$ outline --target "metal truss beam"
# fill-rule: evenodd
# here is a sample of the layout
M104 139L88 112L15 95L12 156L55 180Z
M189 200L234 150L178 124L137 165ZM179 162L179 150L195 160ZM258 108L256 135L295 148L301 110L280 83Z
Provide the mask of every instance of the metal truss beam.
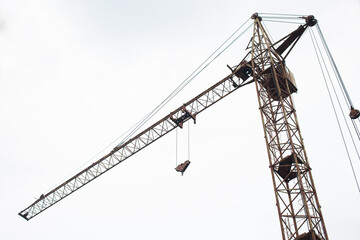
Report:
M252 57L251 62L254 73L254 77L263 125L273 184L283 240L328 240L327 234L316 191L312 177L310 167L305 150L291 94L297 91L292 74L286 67L284 60L289 52L288 50L284 58L281 54L286 50L285 46L291 46L291 41L297 41L308 26L307 24L301 26L286 38L283 39L283 43L277 49L271 42L261 23L261 17L253 16L255 22L252 43Z
M217 83L166 116L121 145L114 148L111 152L92 164L88 167L69 179L65 182L46 194L41 195L39 199L18 214L27 220L31 219L45 210L71 194L122 162L133 155L173 130L177 127L182 128L183 123L191 119L195 121L198 114L236 90L241 87L253 82L253 80L249 80L245 81L235 76L242 65L240 64L234 68L232 73Z

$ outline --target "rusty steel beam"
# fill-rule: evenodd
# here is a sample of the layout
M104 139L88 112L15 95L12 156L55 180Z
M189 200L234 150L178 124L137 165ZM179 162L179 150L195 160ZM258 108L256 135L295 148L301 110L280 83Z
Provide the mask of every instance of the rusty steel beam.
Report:
M270 40L258 16L253 15L254 23L254 28L252 42L252 55L251 62L254 74L255 83L263 126L275 196L283 240L328 240L327 233L311 172L300 130L293 101L291 94L297 91L293 76L286 66L284 59L304 32L307 27L317 23L307 19L306 24L301 26L291 34L274 44ZM285 56L280 56L289 48ZM275 45L280 46L275 49Z

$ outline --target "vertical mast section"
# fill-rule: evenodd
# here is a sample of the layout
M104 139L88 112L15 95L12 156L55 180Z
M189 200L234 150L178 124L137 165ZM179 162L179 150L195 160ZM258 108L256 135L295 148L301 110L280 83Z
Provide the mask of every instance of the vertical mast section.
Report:
M328 240L328 237L311 173L311 169L306 154L291 94L297 90L293 76L285 65L285 59L289 52L308 26L316 25L316 21L311 15L306 20L306 24L301 26L291 34L276 43L281 45L274 47L262 25L260 16L253 14L254 28L252 40L251 61L258 98L263 125L273 184L283 240ZM281 56L289 46L290 50L283 57Z

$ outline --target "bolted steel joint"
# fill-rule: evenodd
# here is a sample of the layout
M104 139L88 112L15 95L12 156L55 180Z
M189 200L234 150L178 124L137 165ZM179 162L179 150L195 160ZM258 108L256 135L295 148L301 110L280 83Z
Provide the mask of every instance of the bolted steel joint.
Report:
M259 15L258 13L254 13L251 17L251 19L255 19L253 20L258 19L259 19L260 22L262 19Z
M307 25L311 27L317 24L317 21L313 15L310 15L305 18L306 22Z

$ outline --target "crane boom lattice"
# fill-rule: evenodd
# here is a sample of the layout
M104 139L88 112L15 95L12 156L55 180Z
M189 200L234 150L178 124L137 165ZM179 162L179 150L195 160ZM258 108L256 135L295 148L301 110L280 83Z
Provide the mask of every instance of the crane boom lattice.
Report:
M200 94L172 112L154 124L119 146L115 147L111 152L92 164L88 167L74 176L45 195L41 195L39 199L18 214L27 220L29 220L61 200L90 182L101 175L149 145L160 138L178 127L183 128L183 123L191 119L195 121L198 114L236 90L241 87L253 82L253 80L244 81L239 78L233 77L242 66L239 64L235 70L229 75Z
M285 49L283 48L289 48L292 43L296 41L310 24L302 25L296 30L281 42L279 48L272 44L268 36L261 23L261 17L253 16L255 22L252 43L252 64L255 82L263 125L273 184L283 240L327 240L328 238L317 195L311 173L311 169L306 154L291 94L297 91L296 85L292 74L285 65L285 57L281 56Z

